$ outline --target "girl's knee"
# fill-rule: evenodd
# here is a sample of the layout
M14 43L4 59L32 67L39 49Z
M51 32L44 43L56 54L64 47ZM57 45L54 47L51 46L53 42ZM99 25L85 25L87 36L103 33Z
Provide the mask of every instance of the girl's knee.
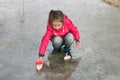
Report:
M71 43L73 42L73 39L68 39L68 42Z
M70 42L68 43L72 43L74 41L74 37L72 33L68 33L65 37L65 41Z
M55 36L52 40L53 43L56 44L61 44L63 41L62 37L58 36Z

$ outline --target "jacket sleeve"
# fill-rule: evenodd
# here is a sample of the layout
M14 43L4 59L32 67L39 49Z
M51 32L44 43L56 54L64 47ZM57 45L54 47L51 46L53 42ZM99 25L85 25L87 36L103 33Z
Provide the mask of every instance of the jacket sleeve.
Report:
M72 22L69 18L68 21L69 25L68 23L70 31L72 34L73 34L76 41L79 41L80 37L80 33L77 28Z
M52 34L52 28L50 28L47 24L47 29L43 37L42 38L39 50L39 55L43 55L44 57L46 49L48 45L50 38L51 40Z

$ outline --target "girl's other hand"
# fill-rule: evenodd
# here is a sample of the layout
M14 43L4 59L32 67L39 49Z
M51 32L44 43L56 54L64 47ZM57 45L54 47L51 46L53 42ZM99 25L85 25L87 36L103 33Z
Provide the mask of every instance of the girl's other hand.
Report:
M76 42L76 47L79 48L83 48L83 46L79 43L81 42Z

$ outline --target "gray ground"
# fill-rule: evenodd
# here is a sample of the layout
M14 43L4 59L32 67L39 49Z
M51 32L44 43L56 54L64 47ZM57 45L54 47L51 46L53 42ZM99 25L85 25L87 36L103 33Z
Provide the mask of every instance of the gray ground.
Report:
M100 0L46 0L0 0L0 80L59 80L61 76L61 80L119 80L120 78L120 42L119 44L120 38L120 9L118 9L112 6L110 6L104 3ZM48 12L52 9L60 9L70 17L81 33L81 44L83 45L83 49L79 50L74 48L74 43L72 47L73 57L75 59L81 57L81 59L78 63L76 60L77 65L74 64L74 70L70 65L70 69L71 73L69 74L65 73L64 76L59 72L54 72L50 73L50 71L49 66L50 62L47 58L47 54L44 59L46 66L47 70L43 70L43 72L41 73L37 73L35 69L35 64L34 66L35 61L38 57L37 52L38 54L39 45L41 38L43 35L45 31L46 24L48 16ZM52 51L51 43L50 43L47 49L46 54L50 53L50 51ZM61 69L61 66L56 69ZM65 66L65 67L69 65L70 64L66 65ZM66 78L62 78L62 76L64 77ZM51 74L52 76L49 75Z

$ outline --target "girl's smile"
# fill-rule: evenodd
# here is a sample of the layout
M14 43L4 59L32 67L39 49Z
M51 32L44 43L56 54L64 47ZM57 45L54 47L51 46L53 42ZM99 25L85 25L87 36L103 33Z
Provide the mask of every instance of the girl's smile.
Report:
M52 27L55 29L60 29L62 26L62 22L61 22L57 20L56 20L52 22Z

